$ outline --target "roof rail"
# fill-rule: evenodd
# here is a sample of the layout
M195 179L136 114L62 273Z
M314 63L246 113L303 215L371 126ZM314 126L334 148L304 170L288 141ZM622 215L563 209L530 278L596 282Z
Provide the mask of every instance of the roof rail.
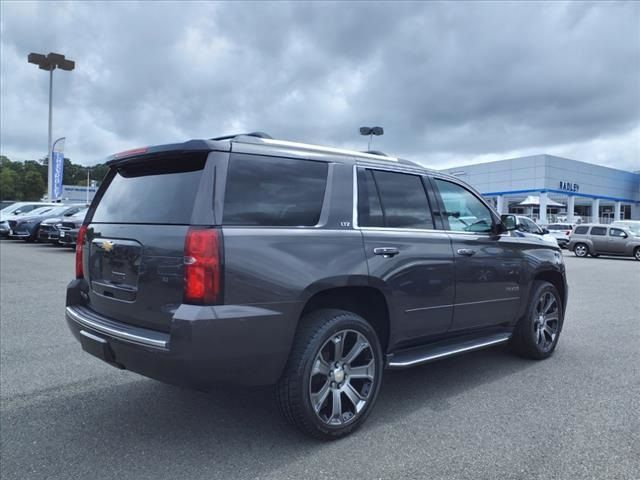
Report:
M364 153L368 153L366 154L376 155L380 156L389 157L389 155L381 151L375 150L368 150L366 151L361 152Z
M219 137L212 138L209 140L220 141L227 140L231 140L236 138L245 136L261 138L268 139L272 139L271 136L263 132L252 132L250 133L233 134Z

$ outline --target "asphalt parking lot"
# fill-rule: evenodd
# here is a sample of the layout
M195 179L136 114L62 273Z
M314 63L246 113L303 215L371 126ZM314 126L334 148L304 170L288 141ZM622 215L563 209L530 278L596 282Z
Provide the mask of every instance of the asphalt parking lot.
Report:
M548 361L534 362L514 357L504 348L491 349L400 372L387 372L376 410L359 432L339 442L321 443L303 437L280 420L270 389L225 389L207 394L169 386L106 365L84 353L65 327L64 314L64 288L73 275L73 254L68 249L5 240L0 243L0 331L1 441L0 474L3 479L85 478L98 479L298 479L333 478L396 479L640 479L640 261L610 258L582 259L566 254L571 295L563 333L556 354Z

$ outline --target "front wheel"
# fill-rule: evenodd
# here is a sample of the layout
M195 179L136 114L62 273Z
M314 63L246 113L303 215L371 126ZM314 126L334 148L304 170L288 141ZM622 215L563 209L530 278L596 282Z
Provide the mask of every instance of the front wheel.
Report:
M277 388L278 404L284 417L303 432L320 440L333 440L348 435L361 425L370 413L377 398L381 382L383 367L383 355L375 330L362 317L347 311L328 309L313 312L302 319L287 366Z
M634 258L639 261L640 261L640 247L636 247L634 251Z
M563 322L563 310L561 297L553 284L543 281L536 281L533 286L531 300L526 313L520 320L512 336L511 343L514 350L519 354L526 357L536 359L544 359L551 356L557 345Z
M579 243L574 246L574 252L576 256L581 257L585 257L588 255L589 251L587 245L583 243Z

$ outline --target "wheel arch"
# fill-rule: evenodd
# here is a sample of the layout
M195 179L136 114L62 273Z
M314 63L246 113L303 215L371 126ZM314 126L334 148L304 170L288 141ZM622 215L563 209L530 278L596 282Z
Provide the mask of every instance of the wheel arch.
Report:
M383 352L387 353L390 335L390 315L387 301L381 290L368 285L349 285L347 286L336 286L315 291L306 301L300 315L300 320L306 315L316 310L332 308L353 312L366 320L376 330Z
M550 269L537 272L534 277L534 281L545 281L551 283L558 291L560 295L563 309L563 314L566 309L568 291L564 275L559 271Z

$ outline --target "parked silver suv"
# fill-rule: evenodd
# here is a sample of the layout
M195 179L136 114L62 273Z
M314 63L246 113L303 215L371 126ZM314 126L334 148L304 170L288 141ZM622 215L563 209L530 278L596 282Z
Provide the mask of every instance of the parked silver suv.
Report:
M570 237L568 249L574 251L575 255L579 257L585 257L589 254L594 257L601 255L633 256L636 260L640 260L640 236L634 235L632 231L625 227L619 226L611 226L595 224L585 224L576 227Z

